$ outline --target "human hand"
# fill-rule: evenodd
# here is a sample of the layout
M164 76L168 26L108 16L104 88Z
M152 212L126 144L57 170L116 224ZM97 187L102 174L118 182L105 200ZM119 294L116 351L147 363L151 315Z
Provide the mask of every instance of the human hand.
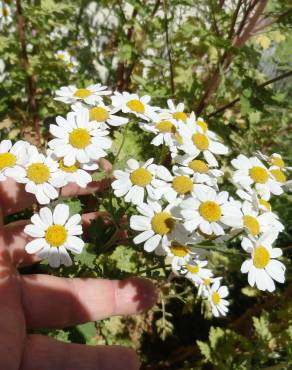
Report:
M118 346L88 346L77 344L62 343L52 338L40 335L27 335L27 329L51 328L61 328L105 318L113 315L134 314L150 308L156 300L155 288L149 280L133 278L122 281L114 281L99 279L70 279L38 274L32 275L19 275L18 267L26 266L36 262L36 257L25 252L24 248L30 238L23 232L24 225L30 221L19 221L4 225L2 216L12 214L32 205L34 198L24 191L23 187L11 180L0 183L0 368L4 370L133 370L139 369L139 361L136 355L132 350ZM70 185L62 189L62 195L66 196L99 190L103 184L93 183L87 190L80 189L75 185ZM95 214L85 214L83 218L83 223L89 223L90 219L94 218Z

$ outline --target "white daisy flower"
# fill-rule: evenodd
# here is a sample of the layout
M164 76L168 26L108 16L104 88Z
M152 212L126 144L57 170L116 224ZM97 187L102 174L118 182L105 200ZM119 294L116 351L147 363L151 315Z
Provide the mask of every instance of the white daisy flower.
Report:
M285 267L281 262L275 259L282 255L282 250L279 248L273 248L272 243L277 239L277 232L269 231L264 234L258 239L253 239L243 238L242 243L242 248L247 252L251 254L251 258L243 262L241 269L241 273L248 273L248 282L252 287L256 285L259 290L267 291L271 292L275 290L274 280L280 283L285 283Z
M187 113L184 112L185 108L184 104L182 103L175 105L171 99L168 99L167 101L168 109L164 109L163 112L170 113L173 118L178 121L181 121L186 122L186 121L188 117Z
M177 130L182 139L182 145L179 146L179 150L180 149L194 158L196 158L201 152L209 165L217 167L218 163L214 155L222 155L228 153L228 148L224 145L214 139L214 135L213 132L210 136L211 131L207 130L205 133L202 127L196 124L196 119L194 113L191 113L190 117L187 119L186 123L179 123Z
M188 279L195 283L196 286L199 286L201 284L205 284L209 281L206 279L210 279L213 275L211 270L205 267L209 263L205 260L193 259L186 264L185 265L181 271L182 274Z
M127 165L129 167L124 170L126 171L116 170L112 173L116 179L112 184L112 188L114 189L114 194L118 197L124 197L125 202L131 202L134 204L139 204L143 203L146 194L153 199L159 199L159 194L153 186L153 184L157 177L163 179L168 175L168 171L162 166L159 166L153 163L153 158L151 158L142 165L134 159L127 160Z
M213 315L218 318L220 315L225 316L228 311L228 307L229 303L225 298L229 295L228 288L225 286L220 286L220 282L218 280L213 283L213 284L210 289L209 294L209 301L211 305Z
M175 240L171 241L169 244L164 247L164 249L168 258L169 258L171 262L172 268L175 272L179 271L180 272L182 268L189 260L193 258L197 255L196 250L195 248L187 244L187 237L186 239L185 237L184 242L179 242Z
M87 109L89 112L89 120L97 122L97 128L108 129L110 125L115 127L119 126L124 125L128 123L128 119L124 117L118 116L113 114L113 110L111 107L107 106L101 101L99 103L93 106L89 107L86 106L80 102L78 102L71 106L73 111L77 112L83 109Z
M67 104L71 104L78 101L82 101L90 105L94 105L95 103L99 103L101 100L101 96L111 94L111 91L106 90L108 86L103 86L99 84L91 85L85 88L77 88L75 85L65 86L56 91L56 95L55 100L63 102Z
M253 192L251 186L254 185L256 190L261 197L265 200L269 200L271 193L275 195L279 195L283 193L280 183L274 179L272 175L259 159L257 157L253 157L249 158L241 154L236 158L231 161L232 165L236 168L236 170L233 175L233 180L236 185L240 185L243 189L249 192Z
M29 193L34 194L39 204L48 204L52 200L58 198L59 193L57 189L63 187L66 183L66 182L57 162L53 160L51 156L44 156L43 154L39 153L36 147L31 145L27 148L28 155L28 159L24 166L25 171L25 175L22 177L17 179L18 182L26 184L24 189Z
M156 190L155 191L158 199L162 198L166 199L169 203L173 202L177 197L182 199L190 195L194 195L194 191L195 187L200 187L204 188L204 185L194 184L192 178L177 167L175 165L173 168L173 175L164 166L164 179L154 179L153 184Z
M144 249L148 252L156 251L159 247L165 250L171 240L181 240L184 236L185 233L180 226L172 212L172 208L176 206L176 203L168 205L164 210L158 202L149 202L147 203L143 203L136 208L141 215L133 215L130 219L130 225L131 229L142 232L133 239L135 244L144 243Z
M225 226L238 227L242 225L240 208L235 204L230 203L228 200L229 193L225 191L217 193L213 188L201 185L194 188L195 196L182 201L180 205L185 227L188 231L193 231L199 228L202 233L209 235L213 234L218 235L224 235L224 230Z
M139 125L142 130L149 132L155 135L155 136L150 143L156 146L159 146L163 144L171 148L176 145L176 137L175 139L177 122L175 119L167 117L165 114L159 114L150 122L140 122Z
M5 181L8 177L12 178L17 181L25 176L25 171L23 167L27 160L27 150L28 144L23 141L19 141L14 144L9 140L4 140L0 142L0 182Z
M55 208L53 212L47 207L42 208L38 214L34 214L31 218L32 224L25 226L24 232L35 239L29 242L25 247L26 252L30 254L37 254L38 257L42 259L48 259L49 265L53 267L59 267L61 263L67 266L72 265L72 261L70 256L67 251L68 250L79 255L83 251L84 243L79 236L82 234L82 226L80 225L81 217L78 213L70 217L69 214L69 207L64 204L58 204Z
M208 298L209 296L211 284L212 284L217 281L220 282L222 279L222 277L218 277L214 278L213 275L212 271L211 273L212 275L208 278L204 278L201 283L198 284L198 289L197 296L200 297Z
M5 25L7 25L11 23L13 19L12 19L10 7L5 4L6 3L0 2L0 26L7 24Z
M284 230L284 226L277 219L276 215L271 212L265 212L261 214L253 207L253 204L245 200L242 205L242 218L243 226L247 231L250 234L254 237L258 237L262 233L266 232L272 228L280 232Z
M71 166L77 162L84 164L97 160L102 157L106 156L105 149L110 149L112 142L108 136L109 132L106 130L97 129L95 123L89 121L89 112L86 110L79 110L81 111L68 113L66 119L59 116L56 119L57 125L50 125L50 131L52 135L56 137L48 143L49 147L53 150L56 156L64 158L64 164L67 166Z
M254 189L251 193L247 192L242 189L237 189L236 193L241 199L246 200L251 203L252 203L253 208L257 211L262 212L270 212L272 211L272 207L270 203L266 200L259 198L257 193ZM278 216L274 214L277 219L278 217Z
M71 58L70 53L69 55L68 51L64 50L60 50L55 53L55 57L56 59L61 61L65 63L69 63Z
M114 113L120 111L120 110L124 113L132 113L138 117L146 120L147 121L151 119L155 119L156 115L155 110L157 109L149 105L151 98L148 94L140 97L136 94L131 94L127 92L120 93L118 92L114 92L114 95L111 96L112 104L114 108L112 112Z
M209 186L214 187L218 190L217 181L218 178L224 175L224 172L215 168L204 161L199 159L194 159L187 155L183 156L178 156L175 161L181 165L182 165L181 170L187 175L192 177L194 183L203 183Z

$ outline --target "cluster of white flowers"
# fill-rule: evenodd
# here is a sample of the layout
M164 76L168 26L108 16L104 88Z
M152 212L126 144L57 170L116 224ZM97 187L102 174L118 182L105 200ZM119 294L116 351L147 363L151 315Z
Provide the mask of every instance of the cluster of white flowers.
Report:
M208 299L214 316L225 315L228 310L228 287L221 285L221 277L214 277L208 266L207 257L212 249L218 249L235 237L241 238L242 247L250 256L242 265L241 271L248 274L248 283L262 290L274 291L275 287L274 281L284 283L285 266L276 259L282 255L281 250L272 246L283 226L269 204L270 195L280 195L286 182L287 167L279 154L273 154L269 157L257 152L251 159L241 154L230 162L235 169L232 180L236 188L237 199L218 188L224 173L219 167L220 156L228 154L228 149L202 118L197 118L193 112L187 114L182 103L176 105L168 99L168 108L163 109L150 104L151 96L108 91L106 86L95 84L82 89L72 85L56 91L55 99L69 105L71 109L66 118L59 116L49 129L53 139L48 142L48 149L45 155L39 152L36 147L22 141L12 144L8 139L0 142L0 182L8 177L24 184L27 192L34 194L39 204L46 205L59 196L59 189L72 181L85 188L92 179L90 171L98 169L98 160L106 156L112 144L110 133L112 128L128 124L129 119L138 124L141 129L153 135L151 144L161 147L161 157L159 162L151 158L142 164L132 157L124 170L114 170L113 194L136 206L137 214L132 215L129 221L130 228L140 233L133 238L134 244L143 244L145 251L166 257L166 261L170 263L174 274L189 279L198 289L198 295ZM69 217L69 207L59 203L52 212L47 206L31 218L32 224L25 227L25 232L34 238L26 247L27 253L36 253L41 258L48 258L51 266L56 267L62 263L67 266L72 262L67 250L80 254L84 245L80 237L82 231L80 214Z

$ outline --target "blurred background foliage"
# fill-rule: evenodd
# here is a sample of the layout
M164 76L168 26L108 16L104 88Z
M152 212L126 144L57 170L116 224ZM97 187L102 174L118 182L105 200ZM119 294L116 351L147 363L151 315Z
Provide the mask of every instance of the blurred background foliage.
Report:
M66 106L53 100L55 90L70 83L79 86L100 82L114 89L152 95L154 104L165 106L168 98L185 103L187 112L193 110L207 121L212 129L222 136L231 149L223 164L226 174L224 181L228 188L229 159L239 153L252 154L256 149L268 154L278 151L291 166L292 109L292 70L291 2L287 0L104 0L97 1L80 0L0 0L0 140L24 138L34 144L46 146L49 125L57 115L66 113ZM109 202L107 193L67 200L72 212L83 212L89 210L111 210L114 220L103 218L94 221L88 231L89 241L85 252L76 258L74 267L53 271L44 262L22 272L42 272L66 276L91 276L113 278L141 275L156 279L160 294L159 302L150 312L133 317L118 317L65 329L45 332L61 340L90 344L120 344L133 347L140 353L145 370L164 369L277 370L292 369L292 296L291 273L292 228L291 193L274 200L274 206L286 228L278 240L278 246L284 249L284 261L287 267L287 282L273 294L259 292L248 286L245 277L240 274L241 257L236 254L217 251L211 254L210 264L215 273L223 276L231 291L231 305L229 317L222 319L212 319L207 307L196 298L194 290L188 282L178 279L168 282L169 271L157 257L146 255L138 248L125 245L121 239L113 245L109 242L116 231L114 224L122 216L119 201ZM129 157L144 159L157 153L149 145L149 136L131 124L116 166L121 168ZM118 129L115 133L112 161L119 150L123 135ZM55 56L58 52L67 53L69 58ZM96 175L97 180L105 176L102 172Z

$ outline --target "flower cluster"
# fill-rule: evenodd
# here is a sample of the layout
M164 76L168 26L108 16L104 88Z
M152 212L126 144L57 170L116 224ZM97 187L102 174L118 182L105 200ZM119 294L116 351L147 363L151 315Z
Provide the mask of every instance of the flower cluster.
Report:
M95 84L82 89L72 85L57 90L55 99L70 106L70 111L65 117L57 116L55 124L50 125L51 139L45 154L39 152L36 147L21 140L13 144L8 139L0 142L0 182L10 178L24 184L27 192L34 194L39 204L46 205L58 198L61 187L73 182L84 188L93 180L90 171L97 170L99 160L107 155L112 145L111 129L128 124L129 119L152 136L151 144L161 148L160 160L149 159L142 163L133 158L128 159L126 168L113 171L112 191L115 196L136 207L129 220L129 227L137 233L133 238L133 244L143 244L144 250L166 258L166 263L170 263L174 275L184 277L197 287L199 296L208 299L214 316L225 315L228 310L228 288L221 284L222 277L214 277L213 272L207 267L210 250L220 250L230 240L240 237L242 248L249 255L241 267L241 272L248 275L249 284L261 290L274 291L276 282L284 283L285 266L278 259L282 253L280 248L273 248L273 243L284 228L278 217L272 210L269 200L272 195L280 195L287 181L286 177L289 170L280 155L275 153L268 157L259 152L249 158L241 154L230 162L234 168L232 179L235 190L233 195L219 189L224 172L219 166L220 158L228 153L228 149L202 118L197 118L193 112L186 112L182 103L176 105L169 99L167 108L152 106L150 96L108 91L106 86ZM61 263L68 267L72 262L68 252L81 253L85 243L80 238L82 231L80 215L69 216L69 207L59 203L54 209L45 206L31 218L32 224L25 227L25 232L34 239L27 244L26 251L48 259L51 266L58 267Z

